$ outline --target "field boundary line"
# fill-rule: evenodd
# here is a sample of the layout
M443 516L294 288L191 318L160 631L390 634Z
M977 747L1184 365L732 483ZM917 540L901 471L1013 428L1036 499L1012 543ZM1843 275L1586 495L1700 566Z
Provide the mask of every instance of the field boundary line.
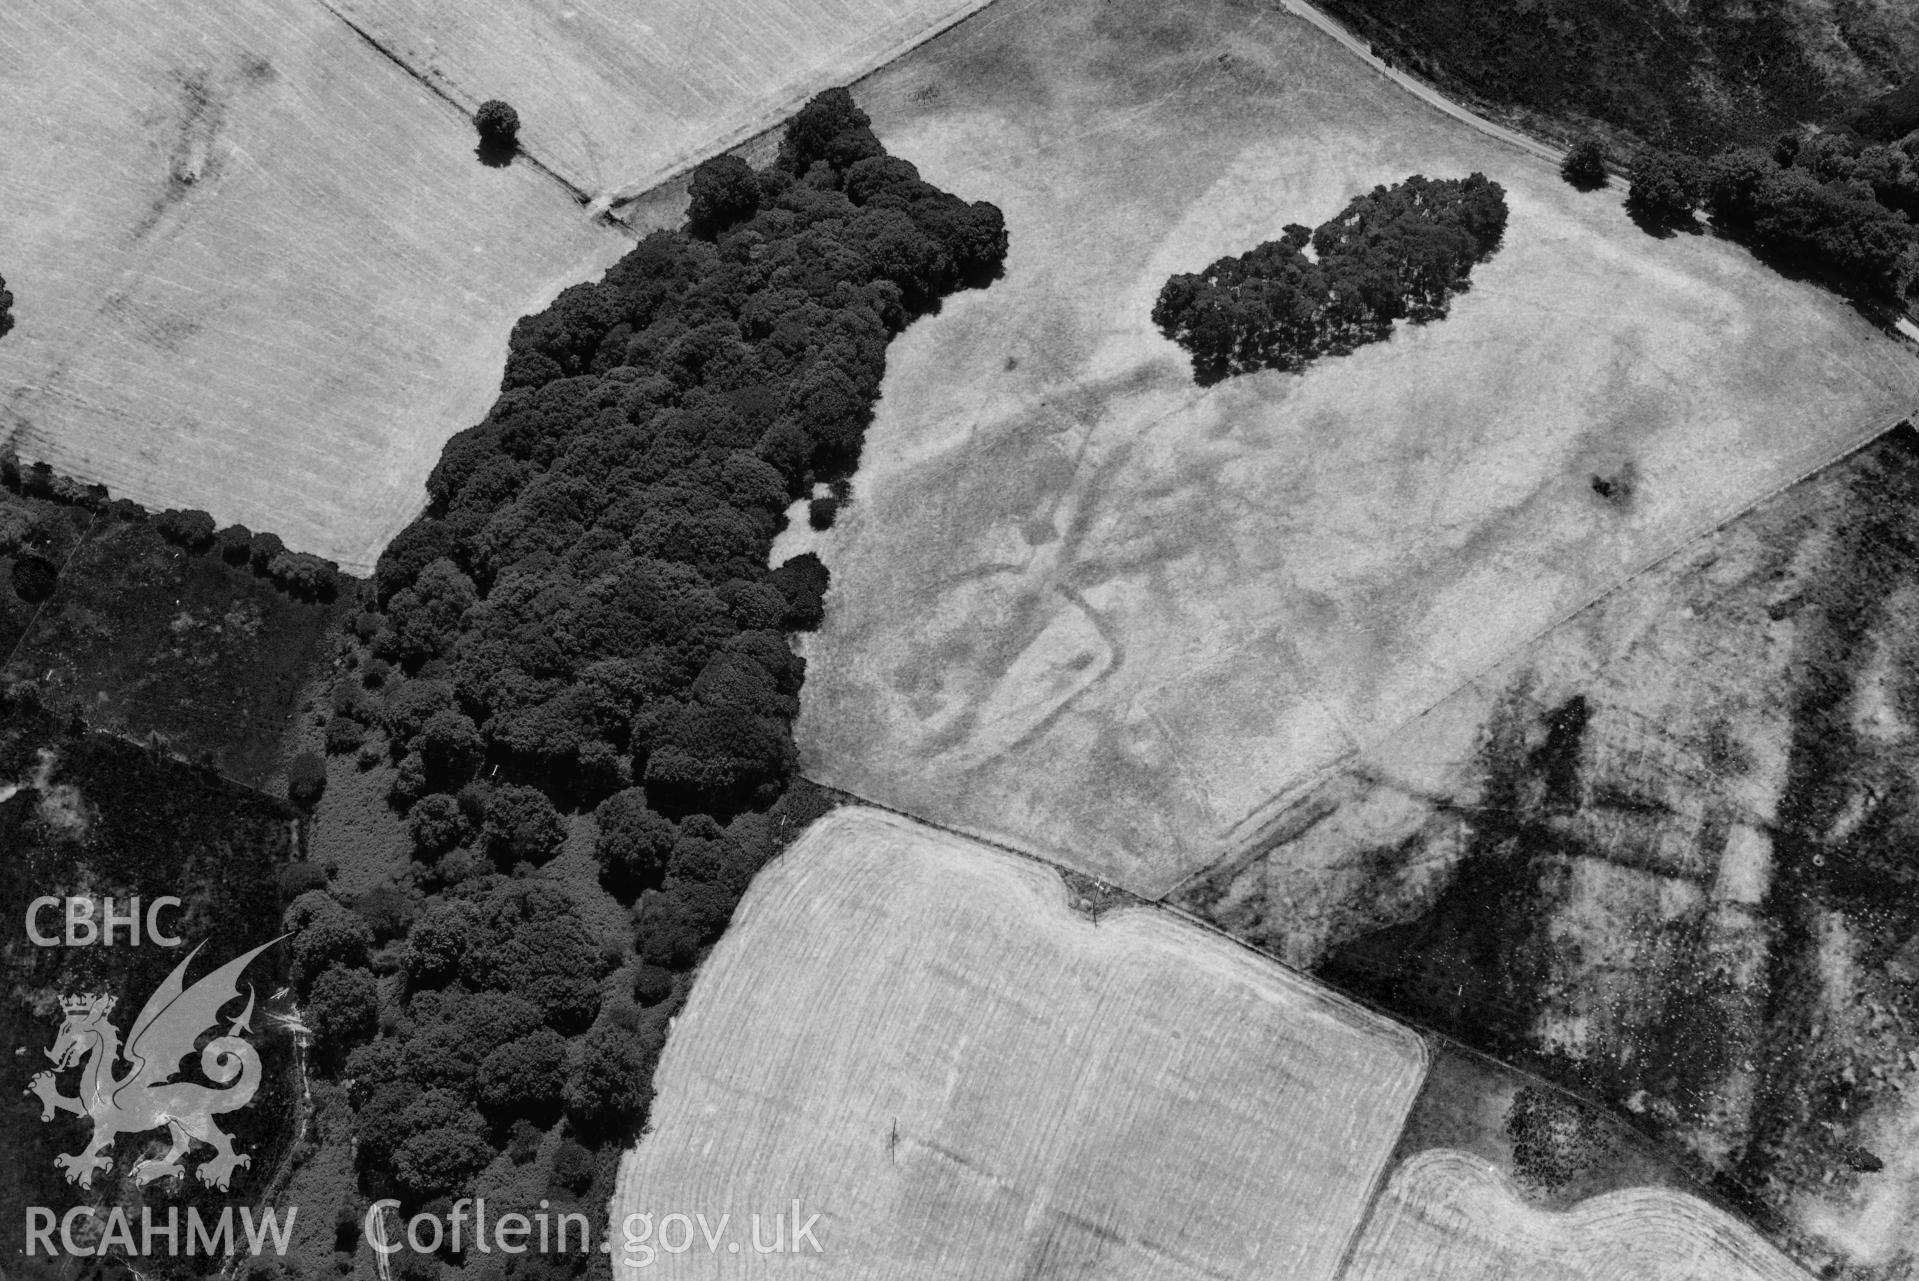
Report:
M609 184L588 206L594 213L608 213L613 206L632 202L687 173L711 158L723 155L769 134L816 94L832 87L856 85L992 6L998 0L959 0L923 26L913 27L905 36L886 42L878 52L858 57L854 64L834 64L809 77L798 90L783 97L745 122L658 165L651 172L623 182Z
M1623 576L1567 608L1447 686L1444 691L1408 715L1397 719L1362 743L1290 782L1227 829L1221 853L1201 868L1186 875L1158 897L1170 898L1236 859L1257 856L1265 851L1257 849L1297 802L1343 770L1424 719L1464 691L1479 684L1543 639L1754 511L1853 456L1919 416L1919 410L1908 410L1841 439L1815 461L1726 511L1664 549L1651 553Z
M1185 921L1280 969L1312 990L1327 993L1390 1024L1414 1032L1422 1043L1419 1083L1422 1089L1431 1067L1430 1046L1423 1044L1428 1037L1441 1036L1364 998L1292 964L1175 904L1150 898L1070 866L1057 859L983 837L839 787L815 781L802 773L807 782L852 804L887 814L912 824L1039 865L1060 876L1070 894L1076 881L1087 881L1130 900L1129 906L1168 914ZM1068 904L1076 915L1088 916L1094 923L1111 908L1088 911Z
M1421 1046L1419 1088L1400 1125L1392 1158L1377 1175L1360 1222L1348 1242L1334 1277L1343 1279L1402 1155L1399 1148L1441 1050L1487 1065L1553 1095L1570 1100L1608 1120L1615 1132L1682 1175L1692 1186L1671 1189L1711 1205L1754 1232L1762 1240L1794 1259L1784 1246L1714 1188L1690 1154L1642 1132L1604 1102L1475 1047L1418 1019L1389 1009L1372 998L1292 964L1177 903L1149 898L1045 855L921 816L836 785L820 782L801 772L800 777L846 804L854 804L1045 867L1060 876L1070 896L1076 880L1086 880L1124 896L1135 909L1160 912L1218 938L1291 976L1303 985L1414 1034ZM1070 903L1068 908L1077 915L1090 915L1095 924L1103 910L1090 913Z
M318 4L371 48L436 97L456 110L463 119L471 120L472 112L441 84L412 65L400 54L339 8L330 0L317 0ZM523 160L532 168L560 186L593 217L630 235L633 231L627 224L611 216L603 209L595 209L588 193L569 178L522 145L515 144L515 158Z

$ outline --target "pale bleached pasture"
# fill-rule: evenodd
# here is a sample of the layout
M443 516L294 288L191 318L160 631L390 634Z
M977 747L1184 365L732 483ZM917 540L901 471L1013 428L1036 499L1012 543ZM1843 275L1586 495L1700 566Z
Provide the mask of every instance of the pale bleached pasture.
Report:
M1548 163L1439 114L1279 7L1210 0L1004 0L858 86L884 143L944 188L1002 207L1011 239L1004 280L958 296L896 340L850 504L821 542L833 579L823 628L805 641L810 670L797 735L808 777L933 821L1052 858L1151 898L1248 849L1287 800L1342 760L1394 740L1400 728L1570 613L1739 510L1881 431L1919 405L1919 360L1837 298L1707 234L1648 237L1623 211L1623 191L1575 192ZM1442 320L1291 375L1264 371L1197 388L1182 352L1154 330L1150 310L1165 279L1274 238L1289 221L1317 225L1373 185L1477 171L1504 185L1512 214L1504 243Z
M12 126L0 159L0 266L15 297L16 327L0 345L0 445L153 507L201 508L362 572L424 502L423 482L447 437L481 418L497 393L511 325L569 284L596 275L631 244L625 232L593 222L559 184L525 165L488 169L475 158L471 122L310 0L195 0L190 4L111 4L96 0L19 0L0 7L0 96Z

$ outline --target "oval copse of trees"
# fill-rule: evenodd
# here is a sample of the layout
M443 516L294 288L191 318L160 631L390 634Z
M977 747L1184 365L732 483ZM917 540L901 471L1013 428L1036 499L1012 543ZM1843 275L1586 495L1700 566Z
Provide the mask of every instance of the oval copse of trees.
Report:
M1468 287L1471 268L1491 256L1502 240L1508 217L1503 188L1477 173L1460 180L1434 180L1417 176L1354 198L1338 215L1312 230L1294 223L1280 237L1239 256L1221 258L1197 274L1175 274L1163 286L1151 316L1157 328L1189 353L1196 381L1205 386L1235 374L1264 369L1296 371L1321 356L1343 354L1389 336L1395 321L1429 322L1446 316L1452 297Z

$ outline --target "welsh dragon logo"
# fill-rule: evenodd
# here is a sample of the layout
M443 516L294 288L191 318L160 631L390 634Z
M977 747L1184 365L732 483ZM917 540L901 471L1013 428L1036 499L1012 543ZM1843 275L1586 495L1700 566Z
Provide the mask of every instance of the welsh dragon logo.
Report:
M133 1022L123 1051L119 1034L108 1018L116 1003L112 995L71 995L61 1001L65 1017L51 1048L45 1052L55 1069L36 1073L27 1092L41 1098L43 1122L53 1120L57 1112L69 1112L93 1121L92 1140L78 1153L53 1158L69 1181L88 1188L95 1172L111 1168L115 1137L165 1127L172 1147L161 1158L141 1160L130 1172L137 1186L186 1174L182 1160L194 1142L214 1148L214 1155L199 1166L197 1176L206 1185L226 1190L235 1169L250 1165L251 1158L234 1150L231 1138L215 1124L214 1116L244 1108L257 1092L262 1070L258 1053L240 1034L250 1032L255 997L249 984L246 1005L224 1033L208 1042L199 1054L202 1072L224 1089L172 1080L201 1034L218 1026L220 1010L237 998L240 973L276 939L238 957L187 987L183 977L201 946L196 946L159 986ZM55 1077L83 1062L77 1097L59 1094ZM122 1075L115 1072L122 1057L128 1066Z

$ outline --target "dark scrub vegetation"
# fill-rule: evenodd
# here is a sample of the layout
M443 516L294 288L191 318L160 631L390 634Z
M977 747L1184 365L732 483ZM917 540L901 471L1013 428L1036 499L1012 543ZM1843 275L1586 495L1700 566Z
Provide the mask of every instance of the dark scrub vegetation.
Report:
M1857 4L1814 12L1799 0L1710 0L1682 7L1655 0L1327 0L1324 6L1372 42L1382 54L1453 91L1556 118L1597 120L1657 145L1707 154L1727 142L1756 142L1804 121L1829 121L1855 108L1863 96L1907 78L1911 37L1889 7ZM1849 52L1850 58L1833 58L1819 39ZM1896 102L1878 116L1897 117Z
M236 526L217 531L206 512L145 512L139 505L55 474L44 464L23 466L9 453L0 458L0 635L0 673L8 680L33 682L46 705L77 710L91 727L158 744L196 763L210 763L233 779L258 787L280 767L286 729L313 664L328 657L336 635L338 573L330 560L287 551L278 538Z
M90 1193L77 1192L53 1157L82 1150L90 1130L88 1119L61 1113L43 1123L38 1100L18 1097L41 1069L61 1023L60 997L107 992L118 1001L109 1018L123 1035L167 974L196 946L205 947L188 972L189 982L278 934L280 894L276 881L293 849L290 807L213 773L51 713L30 684L0 686L0 904L12 934L2 954L7 998L0 1002L0 1038L14 1049L10 1099L0 1115L0 1204L11 1209L0 1226L0 1247L19 1260L25 1247L23 1206L68 1207L85 1197L128 1206L136 1224L142 1202L195 1208L210 1221L227 1205L257 1203L293 1139L298 1093L293 1037L276 1022L289 1004L274 995L286 981L289 953L285 944L270 948L248 967L242 987L256 998L249 1038L263 1061L259 1091L247 1107L219 1116L219 1125L251 1160L222 1192L190 1176L139 1189L130 1175L136 1161L159 1153L164 1132L121 1135L111 1168L96 1175ZM25 935L29 907L37 898L91 897L95 917L104 918L108 897L118 921L110 945L33 946ZM202 1259L157 1257L140 1262L143 1275L173 1281L200 1276ZM163 934L181 939L179 947L158 946L146 932L146 910L161 896L182 900L152 918ZM63 910L44 905L34 918L41 932L63 937ZM139 945L131 945L126 913L136 897L142 906ZM181 1065L181 1079L197 1079L197 1055ZM197 1145L186 1161L190 1171L211 1154ZM66 1072L58 1082L62 1094L76 1093L76 1077ZM222 1029L243 1010L238 1001L223 1010ZM109 1264L98 1276L124 1275L125 1270Z

